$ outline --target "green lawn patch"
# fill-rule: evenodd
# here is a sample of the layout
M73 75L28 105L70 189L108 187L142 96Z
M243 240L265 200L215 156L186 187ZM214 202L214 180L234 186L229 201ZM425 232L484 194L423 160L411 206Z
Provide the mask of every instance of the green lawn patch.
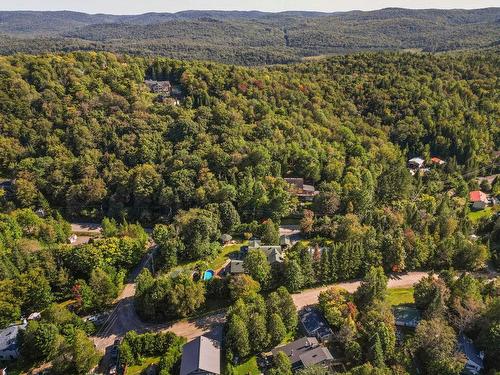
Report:
M493 211L492 207L487 207L483 210L477 211L472 211L468 213L468 215L469 219L473 222L477 222L483 218L487 218L493 215Z
M214 260L209 263L209 267L214 270L216 270L222 267L228 258L231 254L235 254L239 252L241 246L245 244L247 242L225 246L223 247L221 252Z
M257 364L257 361L256 356L252 356L245 362L233 368L233 374L236 375L259 375L261 372Z
M386 301L392 306L403 304L410 304L414 303L414 299L413 294L414 288L391 288L387 290Z
M154 364L158 364L160 360L160 357L146 357L148 358L144 358L143 363L140 365L131 366L127 368L125 375L139 375L147 368L151 365Z

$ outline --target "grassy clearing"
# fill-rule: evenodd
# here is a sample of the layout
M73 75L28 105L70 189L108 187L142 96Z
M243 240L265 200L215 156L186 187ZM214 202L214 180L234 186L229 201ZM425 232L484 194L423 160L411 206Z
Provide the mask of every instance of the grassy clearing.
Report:
M410 304L414 303L414 299L413 294L414 288L392 288L387 290L386 301L392 306L403 304Z
M160 357L148 357L144 359L142 364L141 365L131 366L127 368L125 375L140 375L144 370L150 366L150 365L159 363L160 359Z
M483 218L487 218L493 215L493 211L492 207L487 207L483 210L477 211L472 212L472 211L468 213L468 215L469 219L473 222L477 222Z
M222 267L228 258L230 254L239 252L241 246L248 242L244 242L226 246L223 247L221 252L213 261L209 263L209 267L212 269L216 270Z
M252 356L245 362L233 368L233 374L236 375L259 375L261 372L257 364L257 361L256 356Z

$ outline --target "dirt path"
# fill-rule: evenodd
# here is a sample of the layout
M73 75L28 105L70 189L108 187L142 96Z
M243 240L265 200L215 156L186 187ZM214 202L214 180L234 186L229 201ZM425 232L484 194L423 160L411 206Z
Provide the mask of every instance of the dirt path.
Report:
M343 288L352 293L359 287L361 281L357 281L338 283L322 287L306 290L292 296L295 304L299 310L306 306L316 304L318 301L319 294L334 285ZM425 272L412 272L405 274L391 277L388 282L388 288L400 288L411 287L428 274Z
M187 338L189 340L212 331L215 327L218 333L222 325L225 321L225 310L221 310L198 318L163 324L152 324L142 322L136 313L133 304L133 296L135 292L135 284L130 281L125 287L113 312L101 331L93 337L94 342L99 350L104 351L111 346L116 338L123 337L127 331L134 330L139 333L165 331L170 331ZM307 305L316 304L320 293L333 285L311 289L292 295L295 304L299 310ZM428 273L423 272L411 272L397 277L393 277L389 280L388 287L393 288L397 288L410 287L416 283ZM359 287L360 281L332 284L346 289L350 292L354 292ZM148 259L144 259L140 266L141 270L146 264Z

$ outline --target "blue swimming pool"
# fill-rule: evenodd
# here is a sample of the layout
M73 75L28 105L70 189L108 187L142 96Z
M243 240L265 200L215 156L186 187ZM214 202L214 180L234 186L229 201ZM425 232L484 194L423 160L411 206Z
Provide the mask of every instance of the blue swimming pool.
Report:
M213 278L214 276L214 271L212 270L206 270L203 275L203 280L206 281L207 281Z

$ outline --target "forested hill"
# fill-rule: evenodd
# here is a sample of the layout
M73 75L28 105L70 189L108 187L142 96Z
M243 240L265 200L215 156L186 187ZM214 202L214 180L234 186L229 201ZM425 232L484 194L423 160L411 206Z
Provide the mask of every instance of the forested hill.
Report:
M468 188L462 172L470 179L485 165L491 171L494 152L500 149L499 118L499 89L500 63L498 54L461 53L443 54L374 53L340 56L319 61L270 67L252 68L206 63L118 56L110 53L77 53L35 56L21 55L0 58L0 177L13 179L12 196L3 196L21 207L59 208L68 215L98 218L104 215L149 221L195 207L200 208L231 202L245 221L270 217L277 220L289 214L294 207L282 176L299 176L316 184L328 198L320 204L320 212L331 212L331 201L335 212L368 212L367 206L359 207L365 199L382 205L406 201L417 194L432 196L453 188L460 196L467 197ZM446 175L429 174L428 189L422 189L420 180L410 178L405 159L416 155L426 157L437 156L447 161ZM158 101L143 82L146 77L169 80L181 92L180 103Z
M133 54L151 54L183 59L199 59L249 65L297 61L304 57L358 51L416 49L426 51L441 51L497 47L500 39L500 8L493 8L473 10L414 10L389 8L381 10L368 12L355 11L342 13L295 12L274 13L252 12L190 11L175 13L149 13L135 16L95 15L67 11L57 12L0 12L0 53L9 54L17 52L34 53L82 50L101 50Z

